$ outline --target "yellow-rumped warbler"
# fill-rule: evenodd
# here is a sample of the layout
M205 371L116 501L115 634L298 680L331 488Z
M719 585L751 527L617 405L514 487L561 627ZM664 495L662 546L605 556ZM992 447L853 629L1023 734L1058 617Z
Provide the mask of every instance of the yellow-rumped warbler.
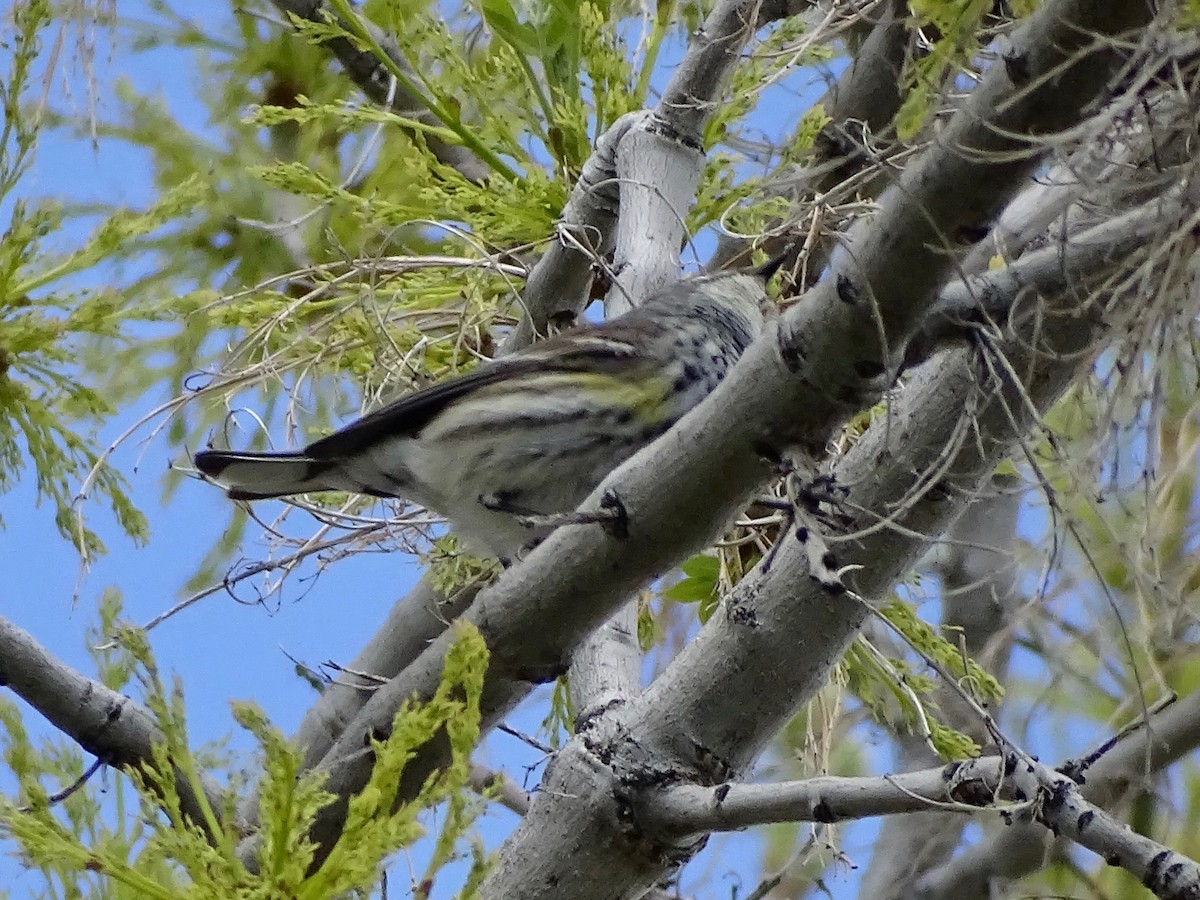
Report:
M569 513L620 463L661 434L712 391L762 329L769 301L763 288L776 263L759 270L694 277L680 281L626 314L600 324L580 326L506 357L480 365L474 371L401 398L297 452L263 453L208 450L195 454L196 468L235 499L251 500L333 489L412 501L446 517L459 535L475 547L508 557L550 528L531 528L528 519Z

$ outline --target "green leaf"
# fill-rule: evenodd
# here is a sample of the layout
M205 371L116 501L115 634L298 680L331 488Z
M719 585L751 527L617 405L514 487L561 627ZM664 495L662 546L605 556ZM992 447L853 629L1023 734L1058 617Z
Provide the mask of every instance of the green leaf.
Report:
M713 600L717 595L720 564L716 557L702 554L686 560L680 567L685 576L673 585L661 592L664 598L680 603L702 603Z
M540 44L536 30L529 24L520 22L512 5L506 0L482 0L480 7L485 22L495 35L503 40L520 53L527 56L535 56L539 54Z

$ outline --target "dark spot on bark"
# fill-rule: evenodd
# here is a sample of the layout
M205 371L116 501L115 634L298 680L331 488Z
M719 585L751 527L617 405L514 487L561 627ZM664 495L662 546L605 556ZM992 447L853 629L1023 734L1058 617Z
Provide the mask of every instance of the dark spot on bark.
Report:
M821 561L822 565L831 570L838 569L836 555L831 551L827 551L822 556Z
M772 465L777 466L781 465L784 461L781 453L778 448L762 440L757 440L751 443L751 450L758 456Z
M1023 54L1012 54L1003 56L1004 65L1007 75L1015 86L1024 85L1029 79L1030 75L1027 57Z
M1156 885L1161 877L1161 872L1171 855L1169 851L1164 850L1154 856L1147 867L1143 883L1145 885L1153 890L1153 886Z
M1162 882L1163 888L1169 888L1171 884L1184 874L1184 868L1183 864L1178 862L1173 864L1167 869L1162 878ZM1189 892L1182 895L1188 897L1193 898L1197 896L1197 890L1193 887Z
M932 502L938 503L947 501L950 497L950 491L945 481L940 480L931 484L927 490L926 495L927 499Z
M515 678L533 684L542 684L551 682L568 673L570 663L560 660L517 666L509 670Z
M614 698L606 703L581 712L574 720L574 730L576 734L583 734L596 719L623 705L625 701L619 698Z
M554 331L563 331L574 327L577 321L577 314L572 310L559 310L549 315L548 324Z
M801 526L796 529L795 536L799 543L804 544L808 541L810 536L808 527Z
M752 610L743 604L739 604L730 608L729 617L733 623L743 625L750 628L755 628L759 627L759 623L755 614Z
M838 298L843 302L852 305L858 304L859 298L859 291L857 287L849 276L843 273L838 275L836 283L836 289Z
M693 748L695 765L702 783L713 785L727 781L735 770L724 758L698 743L694 743ZM670 781L680 780L678 775Z
M1081 814L1077 819L1076 826L1081 832L1088 827L1095 817L1094 811L1089 810Z
M988 234L990 229L984 225L963 225L958 228L956 232L956 237L959 243L965 245L973 245L978 243L984 239Z
M725 800L732 786L728 784L723 784L718 786L714 790L714 801L718 806Z
M836 821L836 817L826 801L823 799L812 809L813 820L820 823L830 824Z
M806 368L806 355L802 346L796 341L790 339L782 338L779 342L779 350L781 359L788 371L794 374L801 372Z
M860 360L854 364L854 370L859 377L866 380L872 380L877 378L883 374L886 370L884 365L879 360Z
M600 502L600 509L612 516L601 524L606 534L619 540L627 539L629 534L629 519L627 511L623 503L614 491L608 490L603 495Z

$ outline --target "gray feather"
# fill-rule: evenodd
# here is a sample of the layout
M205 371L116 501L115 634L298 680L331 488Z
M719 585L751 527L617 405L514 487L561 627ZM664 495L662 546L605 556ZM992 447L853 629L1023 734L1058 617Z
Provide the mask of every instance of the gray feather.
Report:
M260 453L207 450L196 453L195 460L196 468L207 478L225 489L230 499L245 500L264 499L314 491L328 490L334 487L324 476L330 468L330 462L316 460L303 453Z

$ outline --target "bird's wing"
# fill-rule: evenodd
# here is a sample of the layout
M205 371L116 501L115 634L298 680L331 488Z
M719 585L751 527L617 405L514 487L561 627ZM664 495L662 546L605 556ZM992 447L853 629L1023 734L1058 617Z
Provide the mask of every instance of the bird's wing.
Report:
M483 387L501 380L521 370L520 359L489 364L465 375L455 377L404 396L306 447L304 453L314 459L331 459L355 454L383 439L415 435L448 405L455 400Z
M325 460L354 455L382 440L415 435L451 403L486 386L529 372L578 371L604 371L619 360L630 356L635 349L618 338L592 337L568 332L551 338L517 354L487 363L474 371L404 396L306 447L304 455L316 460ZM589 329L603 333L604 325Z

